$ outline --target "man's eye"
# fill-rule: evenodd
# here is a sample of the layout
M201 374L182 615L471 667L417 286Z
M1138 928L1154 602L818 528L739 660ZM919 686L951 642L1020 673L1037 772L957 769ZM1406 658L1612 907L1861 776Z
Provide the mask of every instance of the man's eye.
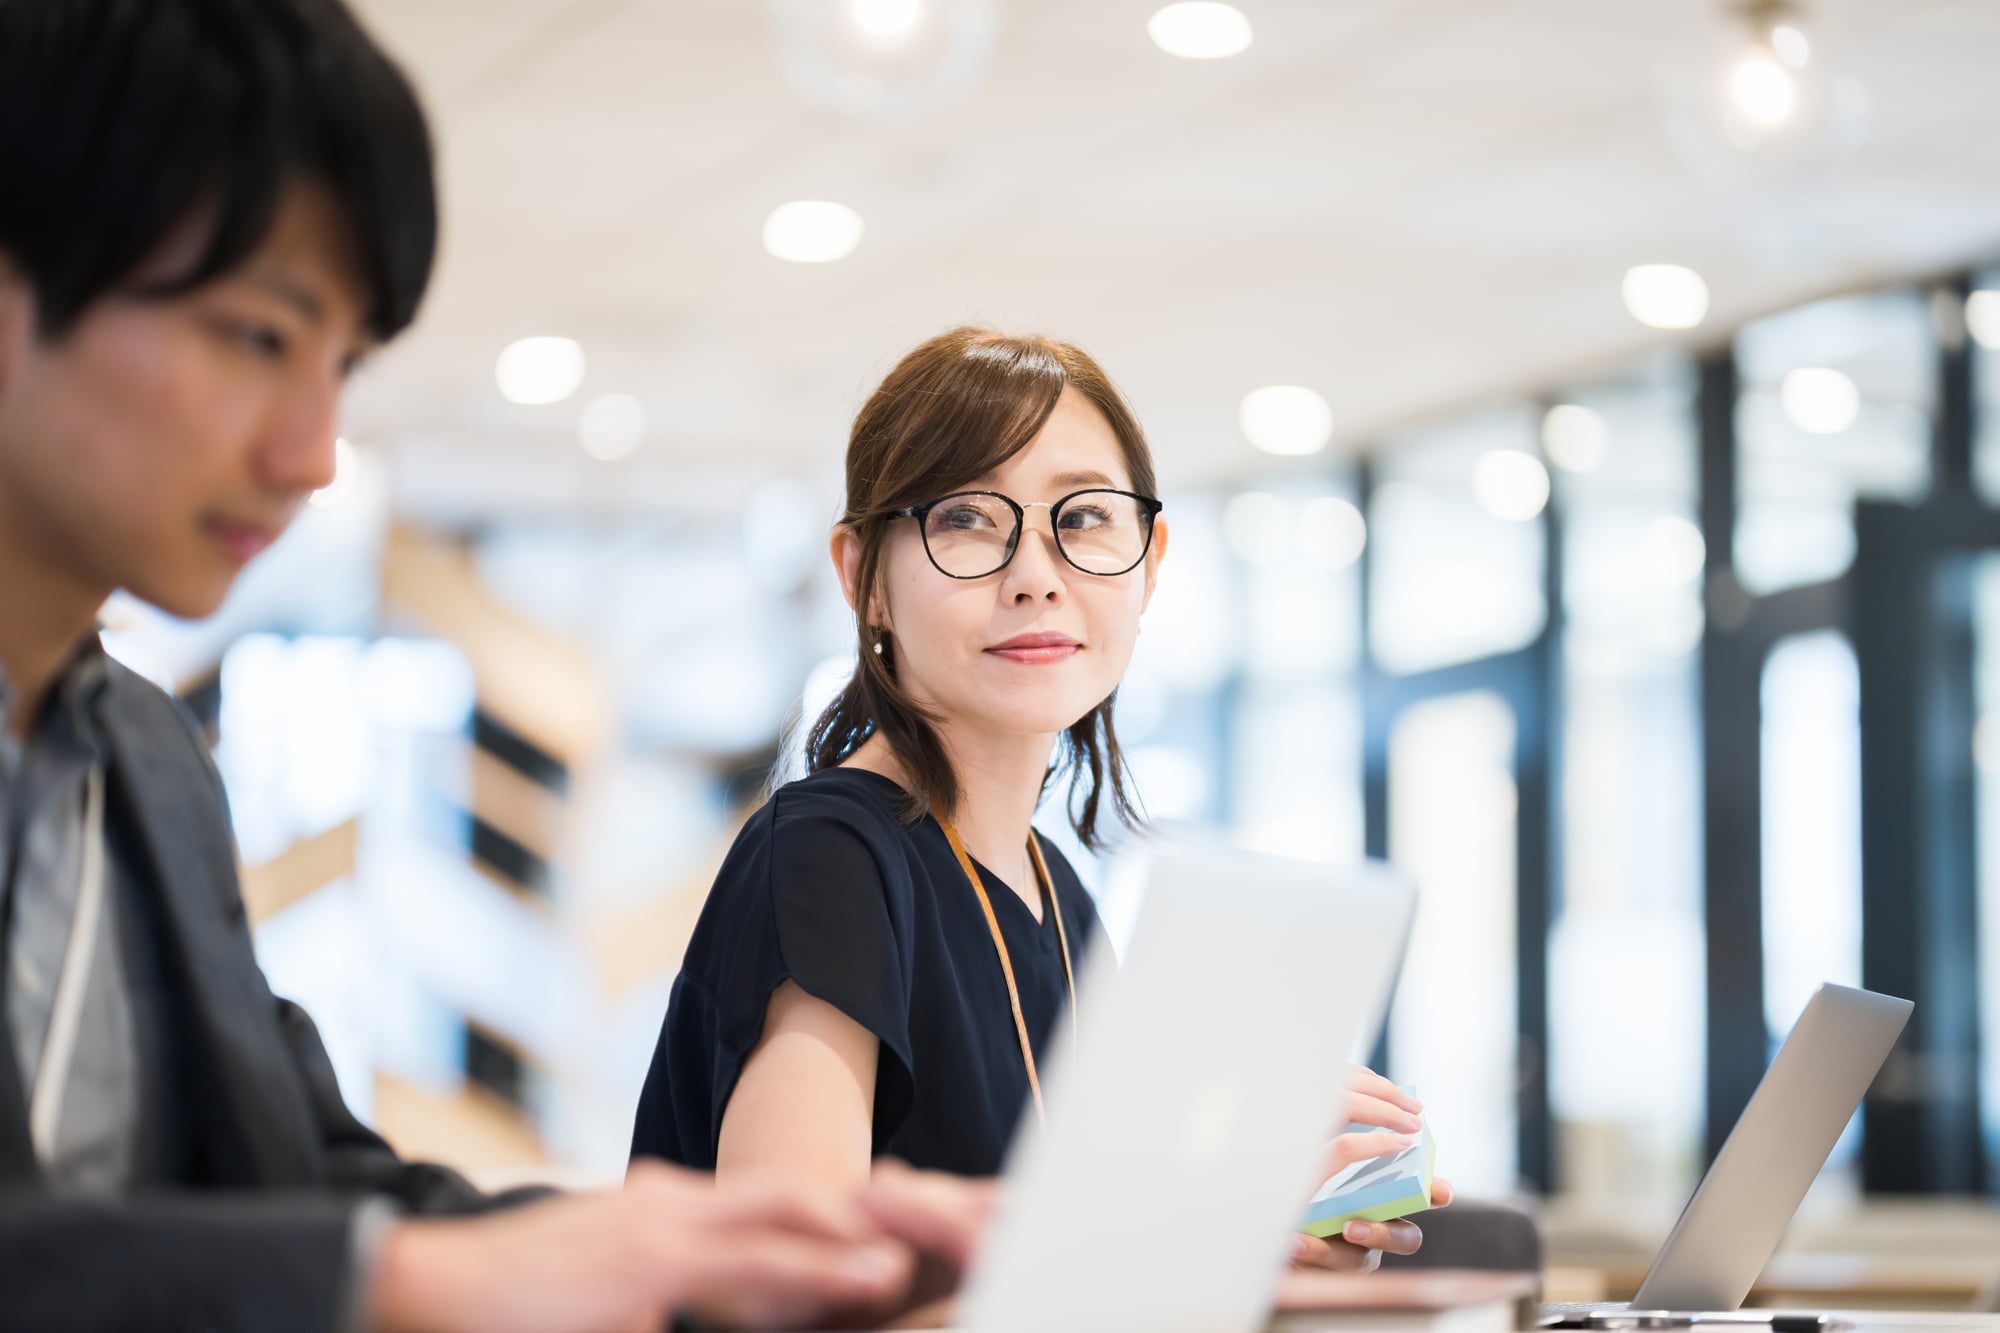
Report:
M240 345L262 357L272 360L282 359L288 351L289 344L285 336L270 326L249 322L232 322L228 327L229 336Z

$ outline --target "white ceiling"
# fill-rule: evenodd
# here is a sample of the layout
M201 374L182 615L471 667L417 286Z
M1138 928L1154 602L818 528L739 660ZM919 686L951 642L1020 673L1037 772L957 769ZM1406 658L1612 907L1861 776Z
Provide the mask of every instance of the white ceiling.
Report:
M1258 38L1238 59L1195 63L1165 56L1145 36L1154 0L995 0L1003 20L989 70L961 99L911 122L849 120L809 107L783 82L764 0L361 0L376 30L413 71L439 124L448 233L438 282L419 327L364 379L350 408L350 434L393 458L406 504L441 515L710 503L773 471L834 475L852 411L896 354L927 334L968 318L1068 337L1092 349L1133 396L1172 485L1243 475L1269 463L1244 443L1234 417L1243 392L1269 382L1307 383L1334 403L1341 448L1423 414L1606 365L1671 337L1635 325L1619 303L1619 278L1635 262L1686 262L1711 283L1710 329L1833 291L2000 253L2000 5L1990 0L1819 0L1872 102L1868 142L1832 169L1809 175L1703 177L1669 147L1655 69L1715 15L1713 0L1241 0ZM579 338L591 359L583 392L563 406L522 409L499 400L491 368L507 340L544 332ZM830 265L790 265L764 253L760 226L773 206L794 198L836 198L864 214L868 235L852 258ZM619 465L592 464L575 445L580 406L605 391L638 394L654 426L645 450Z

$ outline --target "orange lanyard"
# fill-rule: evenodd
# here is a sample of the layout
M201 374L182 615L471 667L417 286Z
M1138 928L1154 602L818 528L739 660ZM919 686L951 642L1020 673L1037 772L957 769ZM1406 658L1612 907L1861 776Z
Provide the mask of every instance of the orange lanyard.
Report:
M953 825L941 811L932 811L982 907L1004 976L1018 1040L1038 1121L1045 1126L1046 1118L1038 1073L1010 956L986 888ZM1031 831L1028 846L1047 913L1053 917L1057 933L1064 976L1068 988L1073 1032L1076 1019L1075 987L1066 929L1056 898L1051 877L1036 840Z

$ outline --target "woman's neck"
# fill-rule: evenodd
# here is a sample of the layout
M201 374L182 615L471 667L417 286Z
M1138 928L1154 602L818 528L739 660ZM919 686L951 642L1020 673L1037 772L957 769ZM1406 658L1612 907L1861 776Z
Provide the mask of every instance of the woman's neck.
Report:
M950 820L970 855L1002 879L1040 916L1040 889L1029 863L1027 846L1056 737L986 732L946 722L937 729L958 780L959 800ZM908 785L906 769L880 734L870 738L849 762Z

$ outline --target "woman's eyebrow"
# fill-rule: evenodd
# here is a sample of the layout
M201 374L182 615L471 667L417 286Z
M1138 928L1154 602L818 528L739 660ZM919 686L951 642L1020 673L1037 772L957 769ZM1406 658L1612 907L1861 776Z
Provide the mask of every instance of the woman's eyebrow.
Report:
M1100 472L1091 471L1062 473L1055 478L1055 484L1059 486L1096 486L1113 487L1117 484L1108 476Z

